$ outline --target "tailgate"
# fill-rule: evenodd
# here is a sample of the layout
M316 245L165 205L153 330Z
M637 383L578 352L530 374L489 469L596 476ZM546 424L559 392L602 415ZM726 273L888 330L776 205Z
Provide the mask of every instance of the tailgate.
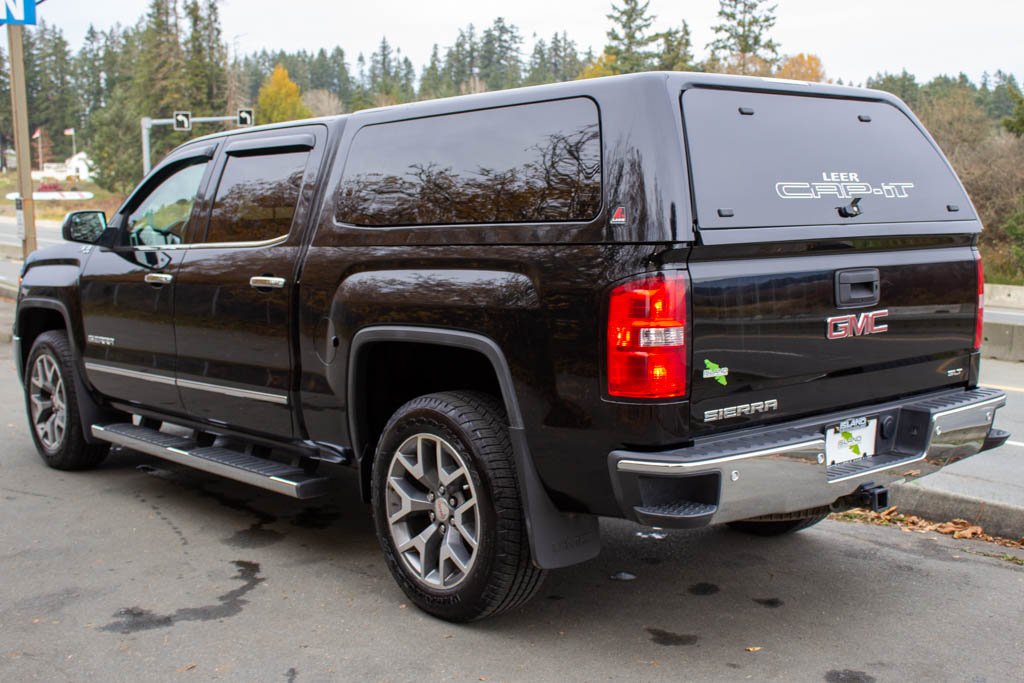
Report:
M896 107L884 102L720 90L687 90L682 101L700 243L691 251L691 420L696 434L867 404L968 382L978 303L978 273L973 236L979 229L971 204L945 159L915 123ZM717 235L743 235L724 247Z

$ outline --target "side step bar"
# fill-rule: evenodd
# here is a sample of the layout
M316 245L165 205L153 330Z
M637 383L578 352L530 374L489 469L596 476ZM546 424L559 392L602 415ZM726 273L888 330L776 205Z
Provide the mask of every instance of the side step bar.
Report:
M300 499L306 499L324 495L329 489L330 478L309 475L299 468L221 447L198 447L190 439L127 423L103 425L92 425L92 435L101 440L196 469Z

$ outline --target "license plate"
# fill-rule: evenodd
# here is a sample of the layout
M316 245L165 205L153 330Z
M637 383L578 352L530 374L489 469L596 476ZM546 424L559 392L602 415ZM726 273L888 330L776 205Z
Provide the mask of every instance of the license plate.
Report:
M826 466L832 465L874 455L877 423L877 418L861 418L845 420L839 424L826 429L826 444L825 448Z

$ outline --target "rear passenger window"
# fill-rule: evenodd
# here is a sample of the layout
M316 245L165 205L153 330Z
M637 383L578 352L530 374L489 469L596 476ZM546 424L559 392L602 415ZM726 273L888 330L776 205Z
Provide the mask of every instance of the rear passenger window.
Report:
M266 241L287 235L291 228L309 151L235 156L228 156L217 190L205 242L212 243Z
M592 100L584 98L569 99L445 115L369 126L359 131L353 141L339 191L336 221L363 226L404 226L450 224L579 221L595 218L601 205L601 153L598 109Z

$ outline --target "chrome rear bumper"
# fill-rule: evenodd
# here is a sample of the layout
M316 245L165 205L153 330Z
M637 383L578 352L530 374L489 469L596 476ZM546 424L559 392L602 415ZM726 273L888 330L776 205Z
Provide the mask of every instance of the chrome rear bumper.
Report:
M835 413L774 427L749 430L699 442L692 447L654 454L619 450L609 454L610 475L624 516L646 524L670 527L688 527L824 508L854 493L866 482L882 485L923 476L982 451L991 430L996 410L1005 404L1005 394L992 389L981 388L969 390L957 390ZM889 421L889 433L879 436L877 455L825 467L825 429L849 417L870 416Z

